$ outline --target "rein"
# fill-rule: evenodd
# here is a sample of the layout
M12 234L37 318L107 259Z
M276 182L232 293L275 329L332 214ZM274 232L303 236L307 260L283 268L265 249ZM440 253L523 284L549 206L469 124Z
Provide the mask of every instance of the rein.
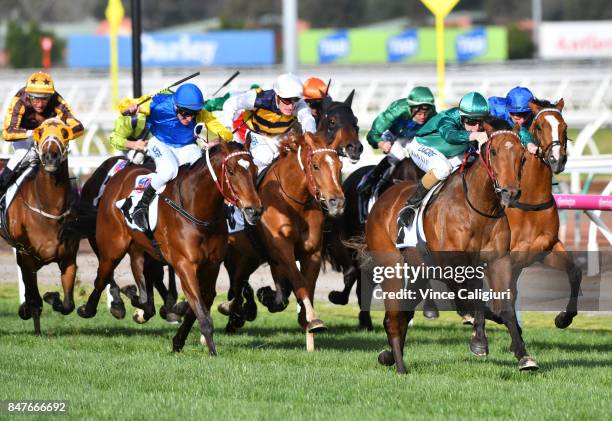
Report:
M491 159L491 139L495 136L501 134L510 134L516 137L520 141L519 137L515 132L508 130L499 130L494 132L489 136L489 140L485 144L486 161L481 154L477 154L487 173L489 178L493 183L494 190L497 196L502 190L498 184L496 176L490 165ZM462 183L464 195L470 208L482 216L493 219L500 219L504 214L504 209L500 207L498 211L492 215L484 213L475 207L469 198L468 187L465 177L465 168L469 156L477 153L474 151L468 151L465 155L460 168L460 172L462 177Z
M306 166L303 165L301 158L301 150L302 146L301 145L298 147L297 156L299 165L301 169L305 172L310 192L318 202L321 202L321 194L320 190L316 184L311 168L312 157L318 153L333 153L337 155L338 153L335 149L331 148L319 148L312 150L308 153L307 158Z
M206 163L212 178L218 190L225 200L234 206L241 207L239 204L240 201L231 182L227 173L227 162L231 159L237 156L251 156L247 151L236 151L226 156L223 160L221 166L221 177L219 181L215 173L210 160L209 148L206 148ZM231 196L226 195L224 191L224 182L225 180Z

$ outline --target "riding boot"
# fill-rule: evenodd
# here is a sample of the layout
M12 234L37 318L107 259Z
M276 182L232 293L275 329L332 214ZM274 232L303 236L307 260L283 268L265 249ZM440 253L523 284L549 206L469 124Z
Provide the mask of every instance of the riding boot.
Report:
M6 191L13 181L15 173L16 172L7 167L5 167L1 175L0 176L0 198L4 195Z
M149 185L145 190L139 202L136 206L133 212L132 217L133 222L140 228L144 231L150 230L148 219L148 208L156 193L156 191L153 187Z
M384 157L368 175L366 179L359 183L357 187L357 191L362 199L368 200L372 191L372 189L376 184L384 173L391 165L387 157Z
M389 163L388 168L384 172L374 187L372 194L373 197L379 197L382 193L384 189L388 188L388 184L391 184L392 180L391 181L391 176L394 170L395 170L396 164Z
M400 210L398 218L398 225L402 225L405 227L409 227L412 223L417 211L421 204L423 200L429 191L424 185L420 182L417 188L409 198L406 203L404 207Z

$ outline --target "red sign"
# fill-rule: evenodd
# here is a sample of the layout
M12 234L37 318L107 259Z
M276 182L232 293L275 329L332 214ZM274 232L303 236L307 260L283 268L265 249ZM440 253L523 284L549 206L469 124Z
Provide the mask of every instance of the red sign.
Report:
M40 41L40 45L43 51L51 51L53 44L53 38L46 36L44 37L42 37Z

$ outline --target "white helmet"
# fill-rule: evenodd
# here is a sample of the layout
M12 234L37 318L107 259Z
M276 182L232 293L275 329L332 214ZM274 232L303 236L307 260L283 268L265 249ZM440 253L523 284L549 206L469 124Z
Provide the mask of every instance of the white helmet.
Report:
M273 85L273 89L278 96L282 98L291 98L302 97L303 91L303 85L300 79L296 75L289 73L278 76Z

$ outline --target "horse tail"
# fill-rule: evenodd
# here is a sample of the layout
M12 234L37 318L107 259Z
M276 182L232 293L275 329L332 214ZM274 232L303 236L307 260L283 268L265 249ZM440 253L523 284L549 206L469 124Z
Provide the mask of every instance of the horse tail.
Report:
M371 256L366 252L367 246L365 238L365 234L361 234L363 235L354 236L346 240L342 240L343 245L350 249L354 250L357 256L357 260L359 261L361 267L365 267L366 264L371 260Z
M96 230L97 209L91 202L84 200L79 200L72 206L72 218L64 224L63 228L65 236L81 239L95 236Z

